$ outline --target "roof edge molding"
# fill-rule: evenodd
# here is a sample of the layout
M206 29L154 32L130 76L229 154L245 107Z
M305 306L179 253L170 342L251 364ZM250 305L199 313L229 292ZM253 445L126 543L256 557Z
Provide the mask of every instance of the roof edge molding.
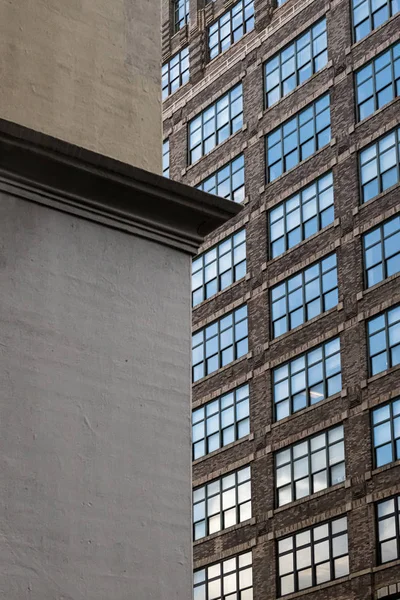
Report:
M192 254L196 253L205 236L223 224L242 210L240 205L110 158L7 121L0 119L0 188L26 200L35 202L149 239Z

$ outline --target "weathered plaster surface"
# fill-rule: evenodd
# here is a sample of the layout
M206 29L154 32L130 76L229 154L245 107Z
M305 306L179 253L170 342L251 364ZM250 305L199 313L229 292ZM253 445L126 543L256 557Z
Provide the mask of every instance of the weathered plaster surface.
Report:
M159 0L8 0L0 0L0 117L154 172L161 173L161 129L160 70L161 52Z
M189 359L190 310L189 295L189 256L172 249L3 194L0 201L0 597L10 600L188 600L191 596L190 469L189 406L190 384Z

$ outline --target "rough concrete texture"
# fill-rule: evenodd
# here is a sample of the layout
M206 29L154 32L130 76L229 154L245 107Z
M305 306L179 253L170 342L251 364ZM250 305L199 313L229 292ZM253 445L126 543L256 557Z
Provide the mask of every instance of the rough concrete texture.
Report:
M0 0L0 117L134 165L157 173L161 173L161 75L160 0L34 0Z
M0 599L19 600L188 600L191 596L189 403L190 389L189 356L190 313L189 302L189 255L3 194L0 201Z

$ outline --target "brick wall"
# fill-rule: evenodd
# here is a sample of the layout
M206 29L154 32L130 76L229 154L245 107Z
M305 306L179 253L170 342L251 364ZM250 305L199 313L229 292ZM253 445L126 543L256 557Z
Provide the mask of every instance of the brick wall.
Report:
M361 206L358 166L358 151L399 123L399 100L394 100L358 125L355 115L354 71L398 38L400 15L393 17L357 44L352 45L350 0L289 0L274 11L273 0L256 0L256 28L211 62L207 63L205 26L232 5L231 1L218 0L206 6L200 0L191 4L191 22L186 31L169 38L168 2L164 1L164 38L170 40L165 59L190 42L191 82L164 101L164 136L169 137L171 152L171 177L193 186L238 154L244 151L246 196L243 212L204 243L203 251L244 225L247 233L247 276L196 307L193 312L194 330L246 301L249 312L249 355L194 384L192 401L196 407L248 380L250 385L251 435L193 463L194 486L246 464L252 464L253 520L194 542L195 569L252 547L253 551L254 600L277 597L276 538L340 514L348 514L351 576L292 595L310 595L317 600L325 598L362 600L385 595L399 583L400 562L377 566L374 502L400 491L400 463L393 463L379 469L373 469L370 408L400 395L400 367L395 367L372 378L368 376L366 318L400 301L400 277L393 276L369 290L364 290L361 234L400 210L400 184ZM336 423L344 423L347 481L278 509L275 505L273 452ZM341 342L343 392L274 424L270 369L339 334ZM269 297L271 286L333 251L338 254L339 302L337 307L274 340L271 335ZM334 175L335 222L274 260L268 258L267 211L330 169ZM274 181L266 185L264 136L327 90L331 95L332 143ZM269 109L264 110L263 62L325 14L327 19L329 57L327 66ZM187 121L239 81L243 81L244 127L193 165L187 163Z

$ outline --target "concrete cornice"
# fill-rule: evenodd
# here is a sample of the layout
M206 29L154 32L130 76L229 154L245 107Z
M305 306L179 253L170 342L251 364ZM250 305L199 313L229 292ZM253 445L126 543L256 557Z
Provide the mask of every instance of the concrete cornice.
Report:
M240 205L157 175L4 120L0 120L0 190L6 190L26 200L36 202L137 235L194 254L206 235L240 212Z

